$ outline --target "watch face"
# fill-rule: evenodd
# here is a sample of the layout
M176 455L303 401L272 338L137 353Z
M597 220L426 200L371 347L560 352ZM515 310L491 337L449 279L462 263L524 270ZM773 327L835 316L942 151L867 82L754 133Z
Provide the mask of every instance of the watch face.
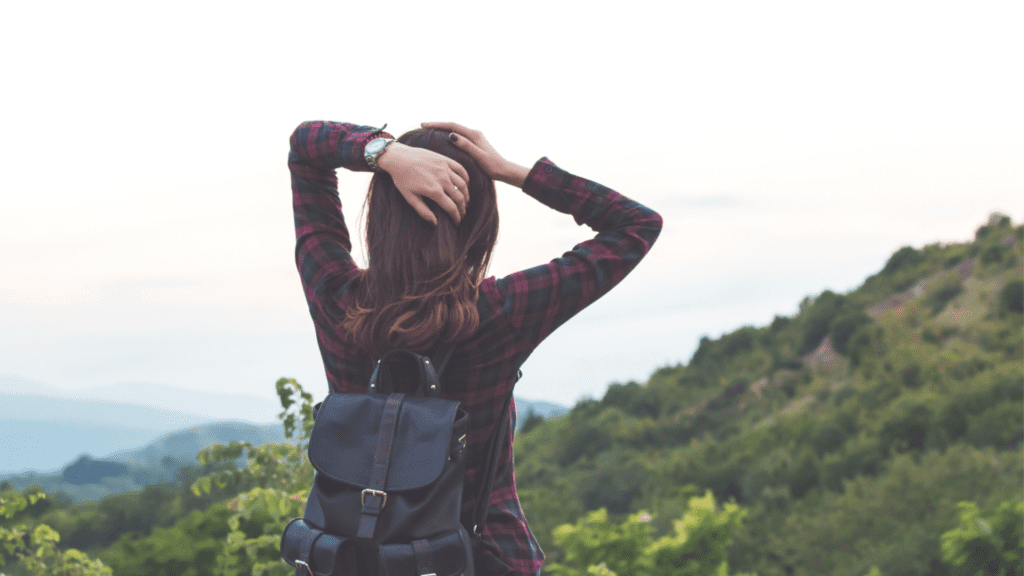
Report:
M373 140L366 146L365 151L368 154L373 154L380 150L385 144L386 140L382 138L378 138Z

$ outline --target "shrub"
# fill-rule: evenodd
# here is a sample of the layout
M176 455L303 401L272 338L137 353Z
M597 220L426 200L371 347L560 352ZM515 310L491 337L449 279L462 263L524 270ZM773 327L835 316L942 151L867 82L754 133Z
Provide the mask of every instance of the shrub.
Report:
M752 350L754 345L755 337L757 332L756 328L747 326L735 331L730 334L725 336L720 339L717 347L720 354L726 357L732 357Z
M944 560L957 569L957 573L968 574L997 574L1009 576L1020 576L1024 558L1024 501L1013 499L1002 502L988 514L983 514L973 502L967 501L959 502L959 526L941 535L941 547Z
M993 264L1003 262L1011 253L1011 249L1005 246L995 245L988 247L982 251L980 259L983 264Z
M826 290L809 306L804 318L802 340L799 354L805 354L815 349L827 334L832 321L845 301L844 297L831 291Z
M829 328L829 337L833 347L838 353L845 355L848 353L848 347L849 341L852 336L858 329L871 323L871 319L863 310L857 309L846 311L836 316Z
M914 396L904 396L893 402L882 424L879 434L879 439L886 452L919 451L924 449L933 427L933 410L925 399Z
M1011 402L1004 402L985 411L969 419L967 438L972 444L978 447L992 446L998 449L1015 449L1020 446L1024 437L1024 408L1019 403Z
M726 503L719 508L709 490L704 497L690 498L685 515L674 523L675 533L653 540L651 527L652 515L644 511L631 515L621 524L610 521L606 509L593 511L573 525L567 524L558 527L553 534L556 544L565 549L566 565L551 563L543 571L558 576L618 575L623 576L648 576L668 574L679 576L693 576L709 574L728 574L728 549L741 528L743 519L747 512L733 503Z
M999 297L999 305L1001 313L1012 313L1021 314L1024 310L1024 281L1020 280L1014 280L1007 283L1000 292Z
M868 358L873 357L879 358L884 357L887 349L884 342L884 336L883 329L877 325L872 324L862 326L850 337L847 348L851 363L851 367L856 368Z
M882 274L890 275L901 269L916 265L923 261L923 254L910 246L903 246L892 255L883 268Z
M963 289L963 281L959 274L953 273L943 278L930 292L927 298L926 303L930 306L932 314L937 314L943 310L949 302L961 293Z
M770 326L770 330L773 332L777 332L781 331L786 328L792 323L792 319L788 317L776 315L773 320Z

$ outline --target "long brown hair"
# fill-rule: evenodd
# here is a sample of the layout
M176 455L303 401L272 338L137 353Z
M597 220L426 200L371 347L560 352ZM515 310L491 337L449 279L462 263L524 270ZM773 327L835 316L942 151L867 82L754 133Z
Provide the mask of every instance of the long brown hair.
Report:
M494 182L471 156L449 141L449 131L435 129L417 129L401 135L397 141L410 146L428 149L458 161L469 174L469 199L464 217L458 225L432 201L424 199L438 219L436 227L422 219L401 196L390 175L380 170L371 179L366 224L367 268L350 286L351 298L342 327L351 343L370 355L378 357L393 349L406 348L422 353L438 342L455 342L473 334L478 327L478 278L487 267L498 234L498 217Z

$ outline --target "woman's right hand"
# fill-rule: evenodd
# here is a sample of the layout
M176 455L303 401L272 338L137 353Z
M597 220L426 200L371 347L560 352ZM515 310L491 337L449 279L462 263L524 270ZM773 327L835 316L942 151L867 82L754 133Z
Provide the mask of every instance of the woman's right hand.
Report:
M478 162L487 175L493 179L513 185L521 188L529 171L524 167L515 164L502 157L486 139L479 130L473 130L453 122L425 122L420 125L426 128L434 128L451 131L454 136L453 143L465 151Z

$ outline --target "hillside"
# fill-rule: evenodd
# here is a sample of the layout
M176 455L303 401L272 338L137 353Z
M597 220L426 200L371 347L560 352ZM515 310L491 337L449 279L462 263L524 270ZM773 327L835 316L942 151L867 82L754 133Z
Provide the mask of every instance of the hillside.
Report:
M85 452L99 457L120 451L136 449L163 436L191 427L236 420L260 423L275 422L280 407L274 399L238 394L218 394L214 392L179 389L170 386L135 382L81 390L65 390L29 379L8 374L0 374L0 465L0 477L25 474L31 471L44 475L55 473Z
M886 575L944 574L938 535L956 525L956 501L971 501L984 508L1021 496L1024 474L1020 452L1024 435L1024 320L1022 313L1022 226L1013 227L1008 217L994 215L972 242L905 247L893 254L882 270L845 295L828 291L805 299L794 317L778 317L767 327L746 326L717 338L704 337L688 363L661 368L646 382L613 383L602 398L578 403L566 417L534 422L518 436L515 448L516 482L530 526L553 562L562 559L551 538L554 528L601 507L618 516L644 509L655 513L654 528L666 534L689 496L711 489L718 500L733 500L750 510L743 533L730 550L729 569L761 575L824 574L863 576L875 565Z
M212 443L228 443L234 441L247 441L256 446L285 440L280 424L266 424L260 425L242 422L221 422L177 431L163 436L140 448L120 451L101 458L96 458L88 454L81 455L58 471L51 473L28 473L0 476L1 480L16 488L38 486L53 496L63 492L70 502L98 500L112 494L139 490L148 485L177 480L180 468L199 465L195 454Z

